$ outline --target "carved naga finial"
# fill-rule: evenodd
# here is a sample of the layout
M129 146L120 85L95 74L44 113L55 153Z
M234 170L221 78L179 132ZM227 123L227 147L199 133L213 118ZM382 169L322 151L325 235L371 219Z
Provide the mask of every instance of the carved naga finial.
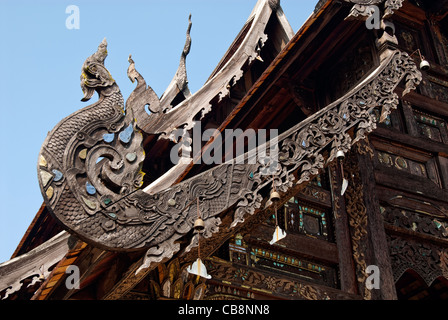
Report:
M84 102L90 100L96 90L100 96L102 95L108 96L115 92L117 92L118 86L116 86L115 90L104 90L110 87L114 86L115 82L108 70L104 67L104 62L107 56L107 42L105 37L98 47L96 52L86 59L82 67L81 80L81 87L84 93L84 97L80 100Z
M402 7L403 0L343 0L346 2L354 4L347 19L355 19L360 17L365 18L369 17L371 14L373 6L379 6L383 7L384 11L383 19L387 18L394 14L394 12Z
M96 90L99 95L98 101L79 110L60 121L48 135L41 148L38 166L38 179L47 209L70 230L83 239L91 239L90 233L109 232L119 228L119 224L130 218L121 213L124 209L115 205L116 202L139 189L143 182L142 164L145 158L145 154L142 145L143 136L136 127L133 117L124 112L123 97L118 86L104 65L107 54L107 43L105 38L98 47L97 51L86 59L82 67L81 86L84 92L83 102L89 100ZM122 238L116 238L117 244ZM101 241L96 240L101 247Z

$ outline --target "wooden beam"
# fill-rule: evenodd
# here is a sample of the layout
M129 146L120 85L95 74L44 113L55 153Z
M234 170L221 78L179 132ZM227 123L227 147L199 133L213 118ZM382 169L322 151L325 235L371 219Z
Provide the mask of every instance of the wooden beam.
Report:
M213 282L226 286L241 288L248 291L256 293L263 293L271 298L313 300L361 300L360 296L347 293L337 289L305 281L295 277L290 277L265 270L248 266L241 266L211 258L206 260L210 267L210 272L212 275ZM239 277L238 274L244 274L244 277Z
M75 264L79 256L88 245L82 241L78 240L68 252L65 256L54 268L48 277L30 300L47 300L52 293L58 288L60 283L65 279L66 271L69 266Z
M326 241L305 236L300 234L288 233L287 237L281 240L278 245L275 245L275 250L281 252L287 252L288 254L302 256L306 258L317 260L332 265L338 264L338 252L336 244ZM247 241L252 242L261 243L265 245L272 239L274 228L266 225L262 224L251 230L251 234L256 235L256 237L253 236Z
M131 265L118 282L114 285L112 289L103 296L102 300L118 300L128 293L154 269L157 265L142 270L138 273L136 273L139 268L143 265L144 261L144 257L143 257ZM167 262L164 261L160 263Z
M7 289L5 297L21 289L23 284L22 280L29 277L34 276L35 280L40 276L47 277L47 280L42 284L44 285L51 282L53 272L49 274L48 270L66 256L67 252L69 252L69 247L68 240L70 235L65 230L41 245L27 253L0 264L0 291Z
M384 169L374 171L374 176L377 183L397 190L401 190L413 194L426 197L433 200L448 199L448 191L440 189L440 187L433 183L431 180L404 172L400 171L399 174L401 179L397 179L397 174L396 170L389 168L382 168Z

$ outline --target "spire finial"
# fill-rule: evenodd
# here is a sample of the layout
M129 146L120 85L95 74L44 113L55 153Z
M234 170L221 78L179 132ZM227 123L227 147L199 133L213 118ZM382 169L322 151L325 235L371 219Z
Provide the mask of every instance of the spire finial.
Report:
M179 66L176 73L168 87L165 91L160 100L161 102L162 110L168 110L175 106L186 98L190 97L191 93L188 86L188 82L186 66L186 58L190 52L192 40L190 34L192 26L191 13L188 18L189 22L186 35L186 40L181 56ZM180 101L177 98L179 93L182 93L183 97Z
M268 0L269 5L270 7L273 11L277 11L279 9L280 5L280 0Z

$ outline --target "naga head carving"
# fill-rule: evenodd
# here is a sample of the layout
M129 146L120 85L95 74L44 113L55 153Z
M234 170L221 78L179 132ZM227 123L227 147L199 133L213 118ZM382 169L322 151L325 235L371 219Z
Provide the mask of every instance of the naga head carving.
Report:
M105 38L100 44L96 52L86 59L82 67L82 73L80 78L81 82L81 87L85 96L80 101L86 101L90 100L93 95L96 90L99 95L103 94L108 95L104 89L112 87L115 83L115 81L112 77L108 70L104 67L104 62L107 56L107 42Z

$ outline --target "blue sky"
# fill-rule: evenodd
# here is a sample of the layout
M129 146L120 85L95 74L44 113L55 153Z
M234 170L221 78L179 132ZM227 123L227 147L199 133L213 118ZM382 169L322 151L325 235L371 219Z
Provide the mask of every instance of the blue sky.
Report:
M45 1L0 0L0 33L1 37L0 62L0 111L0 126L2 134L0 144L0 262L8 260L43 202L37 180L37 157L41 146L47 134L60 120L81 108L96 101L96 96L86 104L80 101L83 95L79 84L80 70L85 59L96 51L98 45L105 36L108 42L108 57L105 63L126 99L136 86L127 79L128 55L132 54L138 70L160 97L176 72L185 40L185 34L188 24L188 14L192 14L192 48L187 60L187 68L190 90L194 93L202 86L240 30L258 0L127 0L65 1L61 0ZM298 30L312 12L318 0L281 0L281 5L294 31ZM70 5L77 5L80 15L80 29L66 29L66 8Z

